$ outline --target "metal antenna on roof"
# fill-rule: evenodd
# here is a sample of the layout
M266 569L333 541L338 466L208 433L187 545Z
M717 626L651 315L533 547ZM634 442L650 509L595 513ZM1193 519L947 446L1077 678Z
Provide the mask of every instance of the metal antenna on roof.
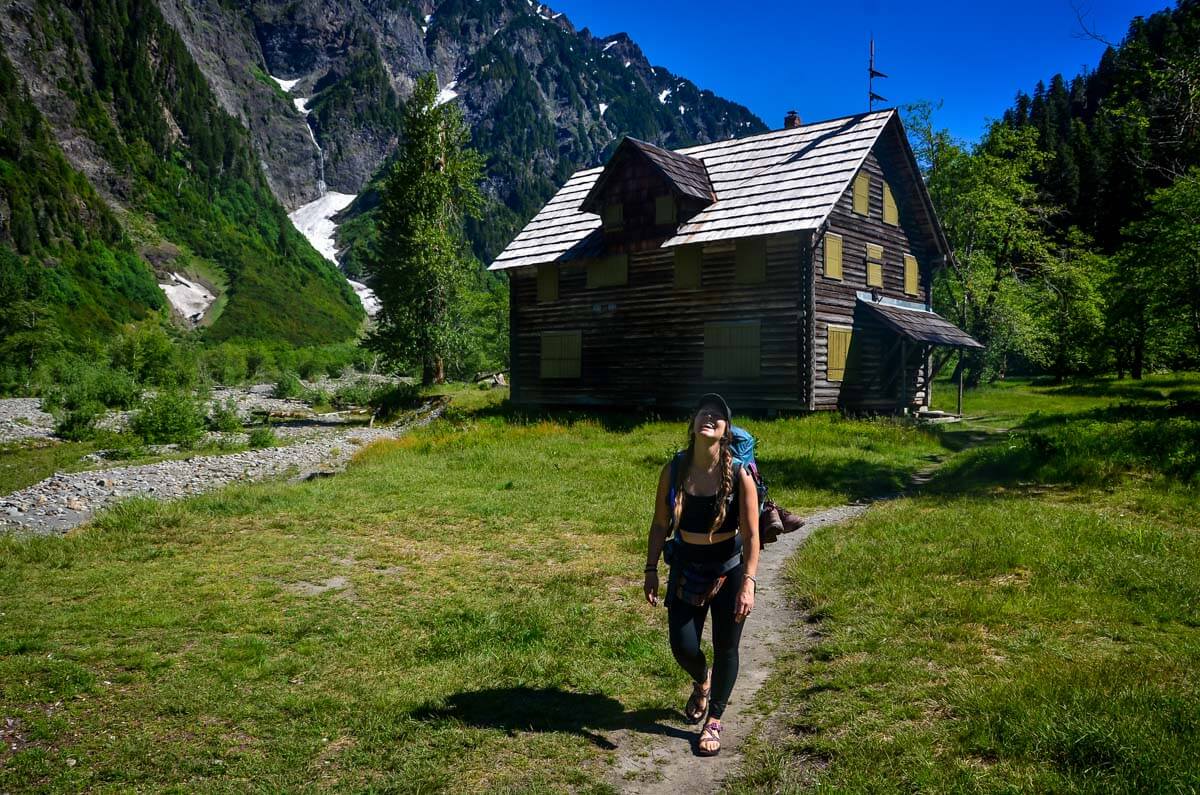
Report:
M872 35L870 39L869 60L869 97L868 101L869 107L869 111L873 111L875 101L887 102L886 98L874 92L873 87L873 80L876 78L886 78L889 76L875 69L875 43Z

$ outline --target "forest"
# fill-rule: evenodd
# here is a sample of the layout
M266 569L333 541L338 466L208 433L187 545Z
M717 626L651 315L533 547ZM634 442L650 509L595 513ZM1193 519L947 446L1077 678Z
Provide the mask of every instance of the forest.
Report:
M906 126L938 212L956 256L935 284L935 308L985 343L987 350L960 363L969 385L1013 374L1048 374L1058 381L1081 373L1139 377L1148 372L1196 368L1200 363L1200 2L1181 0L1175 8L1133 20L1123 41L1108 45L1096 68L1067 79L1057 74L1028 93L1023 90L977 144L968 146L935 127L937 107L929 102L904 109Z

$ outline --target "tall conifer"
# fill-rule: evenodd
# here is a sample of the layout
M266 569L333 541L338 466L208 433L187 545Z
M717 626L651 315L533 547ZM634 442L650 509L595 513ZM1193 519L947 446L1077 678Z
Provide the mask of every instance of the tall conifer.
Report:
M379 215L380 240L369 267L373 277L372 286L382 305L367 345L400 367L420 367L424 384L444 381L444 362L462 348L466 337L461 300L464 287L476 264L468 253L463 231L465 219L479 215L483 200L477 186L482 174L482 158L467 146L470 136L460 111L452 102L438 104L436 77L431 73L419 79L403 114L400 148L384 185Z

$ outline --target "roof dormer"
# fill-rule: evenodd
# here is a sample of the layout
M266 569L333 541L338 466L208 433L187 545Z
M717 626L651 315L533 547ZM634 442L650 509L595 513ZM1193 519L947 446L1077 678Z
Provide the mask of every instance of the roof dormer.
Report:
M615 244L667 237L682 223L717 200L704 163L698 159L666 150L627 136L622 140L580 206L580 211L601 216L606 241Z

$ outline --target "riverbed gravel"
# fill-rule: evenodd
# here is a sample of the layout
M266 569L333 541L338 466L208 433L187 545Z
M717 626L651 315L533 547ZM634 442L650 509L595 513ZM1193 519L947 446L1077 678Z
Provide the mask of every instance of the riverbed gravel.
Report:
M202 493L233 483L284 477L299 479L340 470L360 447L378 440L398 437L412 428L427 424L443 412L442 402L431 402L420 408L406 423L390 426L340 428L283 446L218 455L204 455L137 466L118 467L65 474L61 472L29 487L0 498L0 531L48 535L64 533L90 519L96 512L125 498L136 497L170 500Z

